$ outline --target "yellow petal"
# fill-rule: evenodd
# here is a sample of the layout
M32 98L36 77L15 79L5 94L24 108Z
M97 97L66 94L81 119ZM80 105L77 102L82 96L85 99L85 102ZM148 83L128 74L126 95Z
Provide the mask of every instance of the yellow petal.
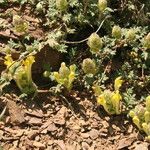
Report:
M116 78L115 81L114 86L116 92L117 89L118 91L121 86L122 86L123 80L120 79L123 77L120 76Z
M112 99L112 103L115 110L116 114L120 114L120 100L122 100L122 98L118 90L115 92L114 91L111 101Z
M133 119L132 119L134 124L141 130L140 121L138 117L136 116L134 116Z
M6 54L4 63L8 68L11 64L12 66L13 61L14 62L11 56L12 55L7 55Z

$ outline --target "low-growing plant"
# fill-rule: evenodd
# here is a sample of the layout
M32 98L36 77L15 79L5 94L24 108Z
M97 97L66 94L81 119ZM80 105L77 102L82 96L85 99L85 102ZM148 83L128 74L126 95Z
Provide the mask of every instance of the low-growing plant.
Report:
M121 110L120 106L121 108L120 102L122 99L122 97L119 91L120 88L123 82L124 81L120 78L122 77L117 77L115 80L114 87L114 91L106 90L102 91L100 88L100 87L97 86L93 86L94 91L97 98L97 103L100 105L102 105L106 112L110 115L116 114L120 114L121 112Z
M58 72L53 72L50 74L47 75L52 78L56 81L56 82L62 86L63 86L69 91L72 89L73 83L76 77L76 65L70 65L68 68L64 62L62 62Z
M15 32L22 33L24 34L27 33L29 26L28 22L24 21L20 16L16 15L14 15L13 18L13 20L12 24L13 22Z
M7 67L7 72L7 76L9 76L9 81L14 80L21 91L22 93L29 94L35 93L37 90L37 88L35 84L32 79L32 72L31 67L32 69L32 65L34 62L34 56L28 56L25 60L21 61L17 61L19 62L13 60L11 56L12 55L6 55L5 58L5 62L4 62ZM6 72L4 72L5 73L6 75Z
M138 128L140 130L145 132L147 136L146 139L150 140L150 97L149 95L146 99L145 106L144 108L142 105L139 105L134 108L134 109L129 112L129 116L131 117L133 122Z

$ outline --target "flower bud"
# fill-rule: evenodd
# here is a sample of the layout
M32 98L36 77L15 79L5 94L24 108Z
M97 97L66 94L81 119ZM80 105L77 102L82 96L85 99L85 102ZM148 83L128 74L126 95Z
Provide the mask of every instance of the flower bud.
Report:
M150 49L150 33L148 33L148 34L144 39L144 47L147 47L145 48Z
M45 71L43 74L44 77L48 77L52 74L48 71Z
M56 0L56 8L60 10L61 11L65 11L67 8L68 4L67 0Z
M94 33L92 33L88 39L88 42L87 43L91 50L91 51L95 53L99 51L99 49L101 49L103 45L102 39L100 38L98 34Z
M107 0L99 0L98 3L98 7L100 11L104 11L107 7Z
M84 72L84 73L89 74L93 74L93 76L96 72L97 71L95 62L89 58L85 58L87 59L84 59L82 64L82 68Z
M140 129L141 129L140 121L138 117L136 116L134 116L133 119L132 119L134 124Z
M146 124L147 123L149 123L150 121L150 112L149 111L145 111L144 116Z
M149 135L150 133L150 131L149 124L145 123L143 123L142 126L143 129L146 134Z
M129 116L133 118L133 117L137 115L135 113L132 109L129 113Z
M60 79L61 78L67 78L69 76L70 72L69 68L65 66L67 65L63 62L62 61L61 66L59 70Z
M133 29L129 29L126 34L127 35L125 35L127 40L130 42L134 41L136 37L135 30Z
M36 9L38 12L42 12L43 10L43 6L41 2L40 2L36 5Z
M117 39L120 39L121 37L121 28L118 26L114 26L112 30L112 36Z

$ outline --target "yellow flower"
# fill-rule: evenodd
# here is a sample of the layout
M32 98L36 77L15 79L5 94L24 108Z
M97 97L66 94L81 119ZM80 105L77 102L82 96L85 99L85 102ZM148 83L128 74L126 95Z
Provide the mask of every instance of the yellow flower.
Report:
M122 86L123 80L120 79L123 77L120 76L116 78L115 81L114 85L115 91L120 90L118 89Z
M134 124L141 130L140 121L138 117L136 116L134 116L133 119L132 119Z
M7 67L7 68L12 65L13 61L14 62L11 56L12 55L7 55L6 54L4 63Z
M145 111L144 116L146 124L147 123L149 123L150 121L150 112L149 111Z
M92 88L96 96L100 96L98 95L102 94L102 91L99 85L96 84L92 86Z
M150 97L149 95L146 99L146 107L147 111L150 111Z
M103 95L102 93L97 99L97 103L100 105L102 105L105 111L110 115L111 115L111 113L108 105L107 104L105 97L104 93Z
M112 103L115 110L116 115L117 114L120 114L120 100L122 100L122 96L120 94L118 90L117 91L113 93L112 99Z
M136 114L135 113L132 109L129 113L129 116L133 118Z
M149 124L145 123L144 124L143 122L142 127L144 131L147 135L150 135L150 131Z

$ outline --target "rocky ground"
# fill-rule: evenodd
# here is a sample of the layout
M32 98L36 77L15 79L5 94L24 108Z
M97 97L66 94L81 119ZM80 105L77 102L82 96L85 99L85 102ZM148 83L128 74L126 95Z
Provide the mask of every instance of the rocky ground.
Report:
M149 142L144 141L144 134L138 131L126 114L122 114L118 116L108 116L103 109L98 107L95 99L91 95L86 92L80 91L73 91L71 98L65 98L61 95L57 96L52 95L46 91L42 91L32 100L29 98L24 100L18 97L15 92L7 92L10 94L4 94L0 96L0 145L2 150L129 150L150 150ZM34 39L44 39L46 33L40 26L42 20L34 18L30 7L22 8L10 5L5 7L1 6L0 9L0 46L4 47L10 39L18 40L20 36L15 34L10 28L12 21L12 15L22 11L22 18L30 23L29 34ZM41 60L45 60L48 64L48 60L53 60L48 57L47 53L44 57L42 53L42 59L35 60L38 65L36 65L35 70L39 68L39 64L41 64ZM57 53L55 58L50 52L50 57L54 57L54 61L49 63L53 66L58 66L61 61L57 64L56 63L59 59ZM4 68L2 54L0 54L0 73ZM2 113L4 109L5 113Z
M65 99L62 97L53 96L50 94L45 93L41 93L33 100L22 100L14 94L6 94L0 97L2 103L3 109L6 104L7 109L0 123L0 139L3 150L58 150L129 150L147 150L150 148L148 143L144 141L144 135L138 132L138 130L133 126L129 120L126 115L114 116L108 116L102 108L97 107L96 102L90 96L83 92L73 92L72 97L74 99Z

